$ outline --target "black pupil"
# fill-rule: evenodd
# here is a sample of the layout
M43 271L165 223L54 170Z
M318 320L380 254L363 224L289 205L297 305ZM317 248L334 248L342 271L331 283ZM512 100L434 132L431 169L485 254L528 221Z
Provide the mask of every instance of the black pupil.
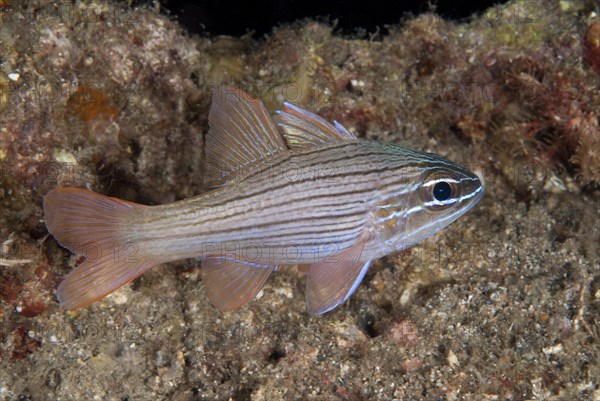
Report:
M442 181L435 184L433 191L434 198L438 201L445 201L450 198L452 192L451 185L446 182Z

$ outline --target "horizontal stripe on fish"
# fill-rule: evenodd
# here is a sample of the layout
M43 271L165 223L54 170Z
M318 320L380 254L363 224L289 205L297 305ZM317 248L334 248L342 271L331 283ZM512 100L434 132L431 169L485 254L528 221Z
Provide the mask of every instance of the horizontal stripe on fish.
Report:
M365 214L362 212L341 215L327 218L317 217L285 218L264 223L259 219L253 218L241 226L229 226L229 228L220 228L217 230L209 230L193 233L177 234L179 227L174 227L173 231L159 235L145 236L145 240L174 242L178 240L201 241L221 241L257 239L271 237L277 238L277 231L282 227L293 227L308 223L312 230L314 238L325 237L328 235L323 232L331 229L341 233L349 227L352 228L356 226L358 222L364 226L366 218ZM279 239L284 240L291 240L294 238L287 237ZM298 232L298 237L301 238L303 233Z
M280 181L286 181L289 177L286 173L286 169L276 170L283 164L288 164L287 168L296 166L300 166L304 169L310 169L324 165L334 165L343 171L354 170L358 171L364 167L360 162L364 156L365 161L364 165L368 166L372 165L374 160L387 157L398 166L401 166L413 163L422 166L424 163L423 159L412 155L410 153L396 160L390 157L389 153L384 152L379 148L377 143L367 141L358 143L342 144L323 148L297 154L290 154L288 157L280 158L272 163L261 163L251 168L250 172L247 176L243 176L245 181L254 183L252 189L259 190L269 189L267 187L260 187L260 180L255 181L256 177L263 178L267 176L266 185L274 185L272 179L275 178ZM350 147L354 152L340 153L338 150ZM278 172L275 177L271 177L268 173L270 170ZM370 150L375 147L375 150L369 153L365 151ZM311 164L310 160L315 161L316 157L316 162ZM196 200L191 198L190 203Z
M308 178L297 182L287 182L280 185L267 191L267 193L258 191L248 194L235 195L232 199L223 198L218 202L199 202L194 206L198 209L185 209L185 204L175 203L179 208L175 209L171 208L165 210L164 216L156 217L152 220L147 220L148 224L164 218L179 217L185 219L186 215L194 219L198 217L196 210L210 210L210 208L217 207L217 214L219 210L227 210L226 206L230 204L234 206L236 201L243 203L246 208L255 202L257 197L262 197L263 202L269 202L269 207L276 207L282 205L290 205L290 202L302 202L307 199L303 197L293 198L294 194L302 195L303 191L299 191L297 187L311 183L310 192L315 192L321 190L330 192L332 183L325 179L312 180ZM410 182L414 182L414 179L422 173L421 170L414 169L410 175L404 172L411 167L403 166L398 168L404 173L396 176L392 175L383 181L377 189L380 192L384 192L388 189L395 191L397 195L408 192L412 186L405 185ZM332 179L339 178L353 178L352 185L357 186L369 184L374 185L373 181L386 171L395 172L391 167L358 172L341 174L331 177ZM291 197L277 203L271 203L276 199L280 201L283 195L276 190L283 190ZM227 217L218 215L218 218ZM358 178L363 178L359 182Z
M280 241L294 241L303 242L307 240L300 236L303 232L296 231L297 235L293 236L294 226L306 221L308 217L303 213L303 209L312 210L311 216L319 217L312 226L313 230L312 238L322 237L325 242L331 241L327 237L332 231L327 229L329 225L341 224L353 216L365 219L368 208L363 201L373 195L369 189L368 191L348 193L351 199L342 199L334 197L327 193L315 195L311 195L311 200L320 199L324 200L325 204L312 203L303 198L304 205L300 211L295 211L292 206L285 215L283 209L281 216L288 216L293 215L294 219L281 221L278 213L272 213L276 217L267 223L263 223L267 216L252 216L252 210L248 211L247 207L236 215L239 220L234 220L221 216L199 219L196 215L196 220L188 225L184 223L185 219L177 224L166 227L161 230L152 230L162 234L152 238L171 242L177 239L188 241L198 237L198 241L218 241L256 239L272 239ZM358 203L354 209L359 210L358 215L345 213L338 216L332 206L348 203L355 200L357 195L359 198ZM277 232L280 226L284 227L291 233L285 236L270 235L269 232ZM206 223L218 223L222 227L234 227L223 230L216 229L213 225L205 226ZM196 229L194 234L181 229L189 225ZM252 234L253 229L264 229L259 236ZM344 207L344 212L353 208ZM268 210L273 212L272 206Z

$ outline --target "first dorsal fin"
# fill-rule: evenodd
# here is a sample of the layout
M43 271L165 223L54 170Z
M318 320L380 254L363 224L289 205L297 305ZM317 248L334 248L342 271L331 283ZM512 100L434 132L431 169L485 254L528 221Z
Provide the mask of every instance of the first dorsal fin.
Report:
M287 144L291 149L296 150L306 149L331 143L356 140L356 136L348 131L340 124L336 121L334 121L335 126L331 124L319 116L315 114L289 103L285 102L283 110L278 111L276 118L278 125L283 129L283 133Z
M271 117L261 101L252 97L241 90L223 85L214 90L212 96L212 102L209 114L209 130L206 140L206 180L212 185L219 185L231 180L250 165L271 156L287 151L286 144L276 127Z

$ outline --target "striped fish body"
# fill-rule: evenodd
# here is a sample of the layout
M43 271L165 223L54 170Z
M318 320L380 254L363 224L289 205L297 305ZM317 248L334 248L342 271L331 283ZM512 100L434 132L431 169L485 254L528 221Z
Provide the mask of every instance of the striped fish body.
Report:
M306 300L309 312L319 314L329 311L345 301L355 290L367 271L370 261L417 243L448 225L475 204L483 194L483 186L479 177L440 156L414 151L397 145L357 139L337 123L333 126L312 113L287 104L277 118L283 138L260 102L235 89L223 87L213 95L213 105L209 116L210 130L207 140L208 179L220 187L203 195L166 205L142 206L82 190L67 188L54 190L46 196L44 206L48 229L62 245L88 258L65 279L58 290L59 302L69 309L84 306L102 297L157 264L194 257L201 257L203 278L209 299L221 310L232 310L252 300L273 270L282 265L300 265L307 274Z
M418 173L411 166L415 156L398 153L402 148L371 141L353 141L287 154L281 158L256 166L239 181L195 198L152 208L140 222L139 232L144 234L135 240L140 246L159 250L159 254L169 253L174 260L209 255L216 252L265 265L311 264L352 247L366 230L375 230L373 218L377 213L377 205L389 194L402 194L408 199L411 179ZM364 250L379 251L381 238L372 235ZM371 254L370 260L384 255Z

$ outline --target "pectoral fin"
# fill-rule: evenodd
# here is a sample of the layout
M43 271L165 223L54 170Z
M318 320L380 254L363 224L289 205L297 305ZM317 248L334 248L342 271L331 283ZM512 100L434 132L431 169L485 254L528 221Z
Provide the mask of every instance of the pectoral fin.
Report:
M309 271L307 276L306 297L306 303L308 312L314 315L320 315L333 309L346 301L356 289L364 277L368 269L370 261L365 261L361 258L364 247L365 241L361 241L353 247L341 253L328 258L321 262L309 266Z
M230 311L240 307L252 301L256 295L262 288L270 274L277 269L277 266L260 265L238 260L224 256L209 256L202 264L201 272L207 295L210 301L215 307L221 311Z

